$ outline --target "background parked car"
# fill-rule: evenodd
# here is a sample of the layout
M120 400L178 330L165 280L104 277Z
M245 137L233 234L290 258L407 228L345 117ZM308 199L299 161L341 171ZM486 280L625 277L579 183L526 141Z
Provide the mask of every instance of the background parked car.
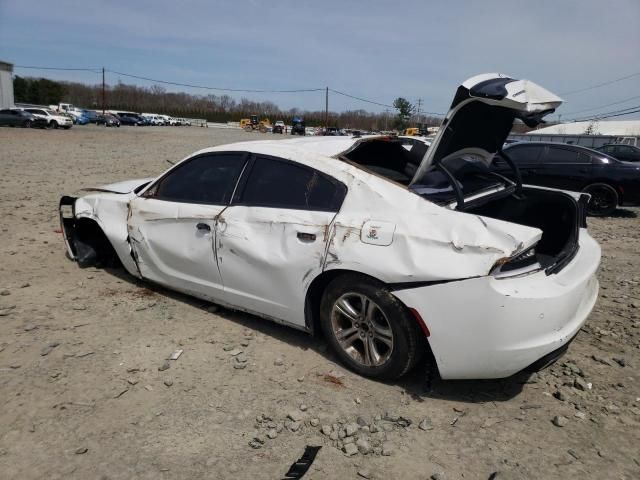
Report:
M508 155L519 168L523 183L580 192L585 192L591 195L587 210L590 215L601 216L612 214L619 205L640 205L640 165L620 161L602 152L575 145L539 142L518 142L504 148L504 153ZM492 164L497 172L509 177L514 177L505 159L497 157Z
M145 120L140 117L136 114L129 113L125 112L119 112L113 115L119 120L121 125L140 126L145 126Z
M31 113L16 109L5 109L0 111L0 125L11 126L18 126L27 128L34 127L45 127L46 123L44 120L37 118Z
M59 114L51 110L42 108L25 108L23 110L34 115L36 117L45 120L48 128L56 128L61 127L65 129L70 129L73 124L73 120L69 117Z
M635 162L640 162L640 148L635 146L619 144L608 144L603 146L596 149L617 159L622 161Z
M83 116L88 119L89 123L96 123L99 114L95 111L91 110L83 110Z
M90 123L90 121L89 117L88 117L83 114L74 118L74 123L77 125L85 125L89 123Z
M305 122L303 118L298 117L294 117L292 120L291 135L296 135L296 134L304 136L306 132L305 131Z
M284 134L284 132L285 126L284 121L276 121L272 128L272 133L277 134L275 133Z
M95 123L98 125L104 125L108 127L120 127L120 120L115 116L111 114L99 114L96 119Z

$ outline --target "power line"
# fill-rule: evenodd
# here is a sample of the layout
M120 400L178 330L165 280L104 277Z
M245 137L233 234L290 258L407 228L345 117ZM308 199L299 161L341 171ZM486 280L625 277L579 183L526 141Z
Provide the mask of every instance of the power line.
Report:
M569 119L568 121L585 121L596 120L627 115L640 111L640 105L633 106L623 109L607 112L593 116L589 117L585 117Z
M325 91L326 88L291 89L287 90L251 89L243 89L219 87L191 84L163 80L106 69L105 72L136 79L162 84L191 88L195 88L207 90L235 92L238 93L299 93ZM16 68L48 70L71 71L88 71L96 73L101 73L103 69L75 68L54 67L32 66L16 66ZM392 105L386 104L367 99L329 88L328 91L339 95L357 100L366 103L388 108L396 108ZM424 114L439 116L444 116L444 113L419 111Z
M640 98L640 94L639 96L635 96L622 100L599 106L600 107L595 107L578 111L563 113L563 115L571 115L590 111L597 110L611 106L621 104L633 100Z
M29 66L14 65L14 68L29 69L46 70L69 71L87 71L96 73L100 73L101 71L100 69L80 68L75 68L53 67Z
M621 81L638 76L640 75L640 71L632 74L622 77L591 86L576 90L566 92L559 94L562 96L566 96L587 91L612 84Z
M329 91L346 97L361 101L367 103L376 105L388 108L396 108L392 105L389 105L359 97L335 90L330 88ZM426 114L440 116L444 116L444 113L423 111L421 109L420 114Z
M285 90L251 89L240 89L219 87L215 87L199 85L182 83L162 80L114 71L112 70L105 70L109 73L142 80L151 81L151 82L185 87L219 91L225 91L243 93L294 93L311 92L322 91L325 89L323 88L297 89Z
M381 103L366 99L352 95L332 89L328 90L339 95L358 100L363 102L380 106L390 108L396 108L391 105Z

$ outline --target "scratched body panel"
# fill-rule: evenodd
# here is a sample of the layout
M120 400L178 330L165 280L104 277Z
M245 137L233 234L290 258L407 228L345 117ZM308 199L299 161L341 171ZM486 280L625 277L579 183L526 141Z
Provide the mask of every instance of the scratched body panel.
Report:
M248 311L260 312L266 315L300 327L305 325L304 308L306 292L311 281L322 272L327 242L327 234L335 213L327 212L292 210L257 207L231 206L221 215L218 228L217 253L225 288L224 299L227 304L241 305Z

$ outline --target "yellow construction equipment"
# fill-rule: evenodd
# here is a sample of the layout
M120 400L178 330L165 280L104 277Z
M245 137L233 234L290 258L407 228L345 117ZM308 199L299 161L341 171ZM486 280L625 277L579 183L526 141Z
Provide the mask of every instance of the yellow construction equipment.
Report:
M406 129L405 128L404 135L409 136L418 136L420 133L420 129L416 127L411 127Z
M272 128L270 120L267 118L262 119L264 120L259 120L257 115L251 115L249 119L240 119L240 127L247 131L253 131L257 130L262 133L266 133L270 128Z

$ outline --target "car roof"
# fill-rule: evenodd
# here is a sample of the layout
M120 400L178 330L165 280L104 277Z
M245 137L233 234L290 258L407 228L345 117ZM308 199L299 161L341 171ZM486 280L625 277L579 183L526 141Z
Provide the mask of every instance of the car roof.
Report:
M312 137L282 140L261 140L247 141L217 146L203 149L188 156L184 160L197 155L216 152L237 151L266 155L291 160L318 170L335 177L342 181L347 182L354 177L365 180L373 174L348 162L336 161L337 156L353 147L356 143L377 138L390 138L382 136L358 137L348 137ZM388 183L387 178L383 182Z
M529 141L531 142L524 141L520 141L515 143L510 144L504 147L505 150L524 146L554 146L558 147L574 149L584 151L593 154L593 153L602 154L602 152L596 151L593 149L585 146L569 144L557 142L547 142Z

